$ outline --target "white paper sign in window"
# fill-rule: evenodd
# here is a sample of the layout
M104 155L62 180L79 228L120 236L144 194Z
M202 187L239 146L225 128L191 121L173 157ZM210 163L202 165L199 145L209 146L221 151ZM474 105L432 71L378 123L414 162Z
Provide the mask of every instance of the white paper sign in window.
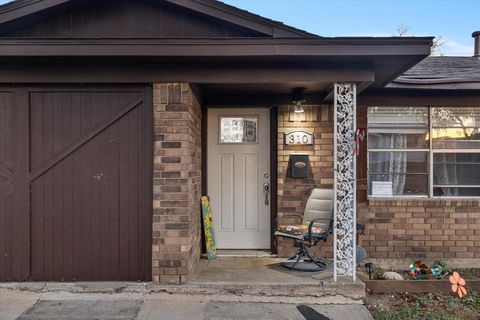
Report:
M383 196L388 197L393 195L393 183L390 181L372 181L372 196L376 196L379 197Z
M220 117L220 143L258 143L258 118L252 117Z

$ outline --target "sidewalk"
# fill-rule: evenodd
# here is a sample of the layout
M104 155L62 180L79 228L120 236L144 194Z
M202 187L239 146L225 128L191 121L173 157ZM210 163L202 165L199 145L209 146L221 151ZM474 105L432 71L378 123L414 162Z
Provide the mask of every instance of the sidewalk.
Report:
M110 320L197 320L231 319L236 320L258 319L275 320L323 320L327 319L336 320L373 320L364 305L358 304L316 304L311 300L306 304L296 303L249 302L247 296L242 302L242 297L224 295L220 296L159 293L152 294L132 293L75 293L62 291L42 292L34 292L6 289L0 289L0 320L58 320L62 319L77 320L97 319Z

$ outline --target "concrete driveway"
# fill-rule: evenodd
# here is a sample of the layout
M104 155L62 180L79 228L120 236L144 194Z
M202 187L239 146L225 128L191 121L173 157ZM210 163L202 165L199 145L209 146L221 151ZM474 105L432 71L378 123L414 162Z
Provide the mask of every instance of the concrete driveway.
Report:
M365 307L360 304L341 305L291 304L240 301L231 301L198 295L183 295L161 294L148 295L132 294L96 294L57 292L47 293L36 293L8 290L0 290L0 320L57 320L61 319L76 320L98 319L107 320L166 320L227 319L238 320L255 319L278 320L323 320L328 319L337 320L369 320L373 319Z

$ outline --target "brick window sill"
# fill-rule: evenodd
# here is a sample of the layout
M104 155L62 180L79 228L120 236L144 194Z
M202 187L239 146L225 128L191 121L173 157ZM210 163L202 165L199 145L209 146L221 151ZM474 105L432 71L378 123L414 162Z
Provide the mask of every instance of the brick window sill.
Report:
M480 207L480 198L426 198L413 197L409 198L370 198L367 200L368 206L436 206L450 206L473 207Z

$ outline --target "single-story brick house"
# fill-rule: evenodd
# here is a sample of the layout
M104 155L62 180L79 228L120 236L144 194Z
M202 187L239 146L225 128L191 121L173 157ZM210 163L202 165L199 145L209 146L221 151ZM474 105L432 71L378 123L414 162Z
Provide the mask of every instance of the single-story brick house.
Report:
M335 258L335 275L354 276L357 220L367 226L361 243L373 260L442 259L471 264L480 261L480 143L477 137L480 130L480 61L467 57L429 57L433 37L321 37L213 0L17 0L0 7L0 281L64 281L151 280L166 283L186 283L201 255L200 195L210 195L218 249L268 249L282 257L292 254L292 243L272 237L278 223L292 222L285 213L302 213L310 189L315 186L336 188L335 230L332 242L321 249ZM291 157L299 153L309 156L307 177L291 177Z

